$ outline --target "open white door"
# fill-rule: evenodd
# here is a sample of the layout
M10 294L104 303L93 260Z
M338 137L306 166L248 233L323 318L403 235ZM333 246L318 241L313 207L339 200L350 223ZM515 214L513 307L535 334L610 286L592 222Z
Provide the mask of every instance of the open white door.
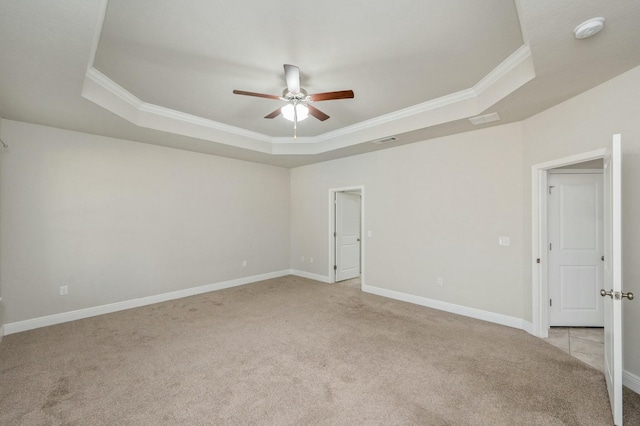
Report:
M621 138L619 134L613 136L612 146L607 152L604 159L604 258L604 288L600 294L605 298L604 305L604 316L605 344L604 353L606 385L608 389L614 424L619 426L623 425L622 400L622 298L622 253L621 230Z
M335 273L336 271L335 281L341 281L358 277L360 273L360 236L361 198L360 194L345 192L335 192L335 241L336 245L335 250Z

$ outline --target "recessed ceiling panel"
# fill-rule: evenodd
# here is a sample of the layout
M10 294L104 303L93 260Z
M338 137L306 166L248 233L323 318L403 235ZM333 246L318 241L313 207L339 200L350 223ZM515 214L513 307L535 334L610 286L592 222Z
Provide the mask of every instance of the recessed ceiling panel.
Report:
M285 103L279 101L234 95L233 89L280 95L285 87L283 64L290 63L300 66L302 87L310 93L352 89L356 99L321 102L313 104L332 118L323 122L308 118L298 128L299 136L315 136L472 87L524 43L513 0L447 0L376 2L367 1L253 0L227 1L197 0L178 2L167 0L109 0L94 67L143 101L275 137L291 135L291 123L280 117L270 120L262 118Z

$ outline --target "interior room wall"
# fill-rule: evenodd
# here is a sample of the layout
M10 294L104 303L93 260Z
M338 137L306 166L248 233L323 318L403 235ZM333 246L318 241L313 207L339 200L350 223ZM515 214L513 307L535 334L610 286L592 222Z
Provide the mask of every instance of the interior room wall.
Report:
M364 185L365 231L371 231L372 237L363 236L365 281L367 285L515 317L522 318L522 135L520 122L393 148L293 169L291 174L292 268L328 277L332 260L328 259L329 229L329 189ZM498 236L510 236L512 245L506 247L498 245ZM300 256L314 257L315 263L302 262ZM437 277L443 277L443 287L437 285Z
M11 121L2 120L2 139L11 147L0 155L0 257L3 263L0 273L5 309L5 324L96 306L289 269L289 211L290 177L287 169ZM59 286L68 285L68 296L59 296Z
M603 84L539 114L523 122L524 136L523 157L524 205L526 242L524 246L524 306L525 318L531 320L531 271L532 263L531 240L531 166L553 160L601 148L610 145L613 133L621 133L623 149L622 169L623 189L623 283L625 290L640 295L640 264L637 260L640 255L640 168L640 66L627 72ZM640 302L636 300L623 302L624 366L626 371L640 378L640 340L637 326L640 322Z

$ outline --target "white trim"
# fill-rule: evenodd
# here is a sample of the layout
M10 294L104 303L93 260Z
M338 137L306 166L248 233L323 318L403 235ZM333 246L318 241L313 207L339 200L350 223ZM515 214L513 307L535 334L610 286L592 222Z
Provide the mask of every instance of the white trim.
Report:
M335 193L349 191L359 192L361 196L361 228L360 233L361 237L360 246L361 265L360 266L361 270L360 277L362 286L365 285L365 213L365 185L352 186L339 188L330 188L328 191L328 214L329 218L328 241L328 276L331 284L336 282L336 274L333 266L335 263L335 242L333 234L335 230L334 199Z
M553 169L551 170L547 170L548 174L603 174L603 169Z
M72 311L11 323L4 324L4 330L7 335L67 322L125 310L148 305L182 298L204 293L247 284L264 280L290 275L291 270L284 270L231 280L150 296L103 305Z
M522 320L522 329L526 332L533 335L533 325L531 322L524 320Z
M640 394L640 377L631 373L627 370L623 371L623 385L638 394Z
M104 22L107 0L103 0L103 10L97 25L81 95L86 99L139 126L274 155L314 155L347 147L388 136L389 132L398 134L474 116L485 110L516 90L536 76L530 48L525 44L521 46L472 87L396 111L322 134L293 141L291 138L273 137L145 102L102 73L94 67L95 56Z
M481 94L487 90L492 86L498 83L504 78L508 77L509 73L531 57L531 52L528 45L525 44L520 47L506 59L473 86L473 90L478 94Z
M362 291L373 294L393 299L411 303L443 311L502 325L518 329L525 330L525 322L521 319L491 312L468 307L400 292L368 285L362 285Z
M532 334L538 337L544 338L548 337L549 322L548 315L548 258L548 251L544 249L548 246L546 190L549 170L553 169L602 158L606 155L606 148L588 152L550 161L532 166L532 248ZM536 262L539 257L541 264Z
M297 270L290 270L290 275L293 275L318 281L325 283L331 283L330 277L328 276Z

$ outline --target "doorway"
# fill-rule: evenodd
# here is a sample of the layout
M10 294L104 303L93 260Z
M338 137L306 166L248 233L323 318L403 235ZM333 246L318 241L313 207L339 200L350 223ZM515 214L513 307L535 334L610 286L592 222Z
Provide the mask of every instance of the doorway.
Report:
M603 300L598 291L603 287L603 194L602 161L595 164L600 169L585 169L567 168L549 170L547 198L548 247L549 327L600 327L604 326Z
M620 134L615 134L606 148L532 166L532 316L531 333L539 337L547 338L549 330L548 305L549 288L548 283L548 243L547 197L549 170L593 160L602 159L603 165L604 288L599 291L604 300L604 371L614 424L622 424L622 301L626 298L633 300L633 294L623 292L622 273L622 228L621 224L622 210L622 146Z
M360 277L361 286L364 282L363 272L364 246L362 238L364 222L364 186L338 188L329 190L330 218L329 252L330 266L329 276L332 277L331 282L339 282Z
M549 271L550 267L549 246L549 225L548 221L549 209L548 205L549 199L549 179L555 169L570 169L579 170L587 166L589 171L596 168L595 164L600 164L607 154L607 149L601 149L532 166L532 250L534 263L532 267L532 334L539 337L547 338L550 325L549 315L550 303Z

